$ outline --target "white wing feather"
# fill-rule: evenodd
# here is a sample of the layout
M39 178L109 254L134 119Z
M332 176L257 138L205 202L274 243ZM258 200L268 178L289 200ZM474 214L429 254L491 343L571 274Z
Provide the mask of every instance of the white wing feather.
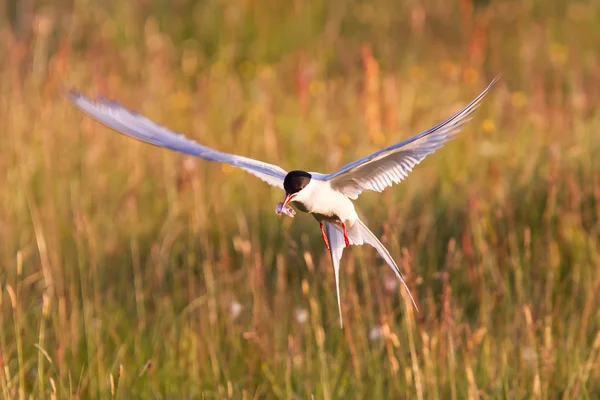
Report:
M470 118L472 114L479 106L483 98L501 76L497 76L484 91L459 112L441 123L413 137L376 152L368 156L346 165L334 173L326 175L317 174L317 179L330 181L332 187L355 200L363 190L370 190L381 192L387 187L400 182L405 178L415 165L419 164L425 157L441 147L455 135Z
M238 167L254 175L269 184L283 189L283 183L286 173L281 167L245 157L218 151L198 143L179 134L157 124L140 114L130 111L118 103L103 99L92 101L76 91L70 91L67 96L79 109L96 120L117 131L131 137L157 146L166 148L190 155L196 156L209 161L222 162Z

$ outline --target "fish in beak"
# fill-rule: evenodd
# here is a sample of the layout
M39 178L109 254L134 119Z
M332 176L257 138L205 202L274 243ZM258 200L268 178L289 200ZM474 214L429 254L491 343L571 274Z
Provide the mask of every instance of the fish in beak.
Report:
M278 203L276 207L276 212L278 215L285 214L291 217L294 217L295 213L294 209L289 206L289 204L293 199L296 195L297 194L287 194L287 192L283 202L282 203Z

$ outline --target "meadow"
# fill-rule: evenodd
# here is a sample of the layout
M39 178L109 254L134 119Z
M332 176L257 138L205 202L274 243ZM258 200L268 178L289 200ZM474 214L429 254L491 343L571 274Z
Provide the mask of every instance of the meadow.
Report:
M5 399L514 399L599 399L600 393L600 1L427 0L423 2L325 0L297 1L143 0L124 2L0 0L0 229L0 391ZM65 98L65 89L76 88L90 96L104 95L208 146L281 165L285 170L304 169L326 172L439 123L473 99L500 72L502 77L462 132L412 171L406 180L382 193L364 193L355 203L362 216L397 261L421 310L416 312L392 272L369 246L347 248L340 264L344 329L339 327L333 270L314 218L302 213L292 219L274 214L282 192L237 169L170 152L119 135L78 112Z

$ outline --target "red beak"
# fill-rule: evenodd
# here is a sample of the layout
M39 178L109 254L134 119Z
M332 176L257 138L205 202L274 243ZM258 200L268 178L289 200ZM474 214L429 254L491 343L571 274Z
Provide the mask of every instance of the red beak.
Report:
M296 195L295 193L293 194L287 194L287 192L283 202L283 207L281 208L285 208L293 199Z

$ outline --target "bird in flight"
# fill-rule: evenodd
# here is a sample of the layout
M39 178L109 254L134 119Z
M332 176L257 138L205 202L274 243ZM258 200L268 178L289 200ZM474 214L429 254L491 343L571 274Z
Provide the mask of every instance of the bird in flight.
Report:
M477 97L461 110L441 123L410 138L392 145L346 165L331 174L294 170L287 172L279 166L237 155L226 153L207 147L155 123L142 115L129 110L118 103L103 98L94 102L75 90L68 91L68 97L80 110L105 125L123 134L148 143L211 161L226 163L244 170L269 184L284 189L284 200L276 206L276 212L294 217L295 212L290 205L303 212L310 214L319 222L322 238L331 255L336 283L336 291L340 324L343 328L339 284L339 266L344 248L353 245L370 244L391 268L406 290L414 306L418 309L415 301L397 265L386 248L359 218L352 202L365 190L380 192L405 178L409 172L429 154L440 148L457 134L479 106L482 100L499 78L498 75Z

